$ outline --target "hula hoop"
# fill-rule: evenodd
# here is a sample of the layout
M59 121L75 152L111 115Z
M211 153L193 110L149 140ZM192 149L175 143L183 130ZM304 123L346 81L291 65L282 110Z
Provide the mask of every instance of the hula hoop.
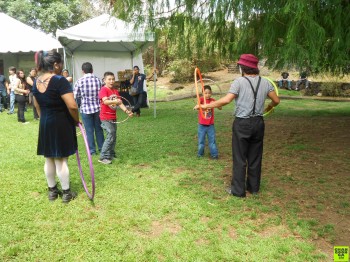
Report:
M123 100L128 104L126 105L123 103L128 109L132 107L130 102L125 98L121 96L113 95L112 95L107 99L112 100L118 99ZM122 123L126 121L131 117L127 114L127 117L124 119L120 121L111 121L114 123L118 124ZM113 109L117 110L118 107L119 109L119 106L115 106L115 109L113 106Z
M261 77L264 78L270 82L273 86L277 95L278 97L279 95L279 93L278 88L274 81L267 77ZM269 111L264 113L263 115L264 117L267 116L274 111L274 108L270 108L272 109L270 110Z
M90 152L86 135L85 131L80 122L78 125L78 126L83 137L86 149L86 154L87 152L88 157L90 172L91 179L92 189L91 193L90 193L86 183L81 164L78 149L76 151L76 157L78 165L80 177L81 177L82 183L85 191L90 200L92 200L94 199L95 191L95 183L94 170L92 162L92 160Z
M204 94L204 84L202 76L198 67L196 67L194 73L195 82L195 86L197 98L197 102L199 109L200 114L201 114L204 119L207 119L207 112L203 112L203 110L200 105L200 96L198 88L198 81L200 81L202 89L202 94ZM202 104L206 105L206 99L203 99L204 103ZM199 77L199 80L197 79L197 73Z

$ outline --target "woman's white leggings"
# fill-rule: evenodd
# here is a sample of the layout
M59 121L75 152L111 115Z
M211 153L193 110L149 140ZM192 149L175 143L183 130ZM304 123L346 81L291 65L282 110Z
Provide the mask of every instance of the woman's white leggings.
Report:
M48 185L48 187L54 187L56 184L55 175L57 174L61 184L62 190L67 190L70 188L69 177L68 158L45 158L44 170L46 177Z

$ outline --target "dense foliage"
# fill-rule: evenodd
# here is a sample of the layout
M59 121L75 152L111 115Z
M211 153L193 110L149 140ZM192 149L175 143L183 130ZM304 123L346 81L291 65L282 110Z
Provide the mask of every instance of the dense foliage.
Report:
M89 0L17 0L0 0L0 11L7 14L16 19L34 28L38 28L47 33L55 34L57 29L64 29L77 24L93 16L93 7ZM10 24L5 26L11 26Z
M198 60L235 61L241 53L254 53L268 65L276 69L294 67L310 73L331 72L338 75L350 73L350 0L284 0L278 1L254 0L203 0L199 1L189 0L128 0L4 0L0 0L0 11L5 13L35 28L39 28L48 33L55 34L57 29L64 29L86 20L101 13L111 12L118 17L125 20L134 22L138 25L146 25L150 29L156 32L158 48L157 61L160 68L167 68L175 59L185 59L195 64Z
M142 24L146 24L153 29L166 29L168 42L179 46L178 53L188 58L197 57L204 53L218 56L223 58L237 59L240 53L254 53L261 58L265 58L268 65L277 68L297 66L301 70L307 70L315 73L329 71L337 74L350 73L350 15L350 0L285 0L277 1L255 0L177 0L173 1L165 0L149 0L145 1L135 0L126 1L122 0L108 0L107 3L114 7L114 11L118 17Z

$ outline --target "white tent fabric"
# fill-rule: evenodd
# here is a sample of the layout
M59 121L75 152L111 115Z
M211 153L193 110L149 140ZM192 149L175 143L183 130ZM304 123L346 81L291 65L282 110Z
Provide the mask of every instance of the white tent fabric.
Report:
M140 67L140 72L144 72L142 53L145 49L153 43L154 39L154 33L147 33L142 28L135 30L134 26L107 14L103 14L82 23L66 29L56 31L56 36L64 48L66 65L67 63L66 55L70 55L72 66L71 70L74 81L82 76L81 66L84 62L88 62L92 63L94 70L94 74L100 78L103 77L104 72L109 71L114 72L117 79L117 72L127 69L131 69L136 65ZM146 80L143 88L147 92Z
M134 26L107 14L104 14L67 29L63 30L57 30L56 35L58 39L65 47L69 52L93 50L98 51L134 52L136 50L140 50L142 51L154 41L154 37L153 33L145 33L142 29L136 30L133 29Z
M2 37L0 41L0 53L6 53L31 52L35 52L39 50L50 50L60 48L63 46L55 39L47 34L34 29L31 27L3 13L0 13L0 17L1 33Z
M66 53L72 56L73 70L73 77L77 80L81 74L81 65L85 62L92 62L94 69L94 73L100 78L105 71L111 71L115 73L127 69L132 69L133 65L138 65L141 72L143 72L142 51L147 47L153 43L154 39L153 33L145 33L141 30L135 31L132 26L108 14L104 14L67 29L63 30L57 30L56 34L57 38L64 47Z

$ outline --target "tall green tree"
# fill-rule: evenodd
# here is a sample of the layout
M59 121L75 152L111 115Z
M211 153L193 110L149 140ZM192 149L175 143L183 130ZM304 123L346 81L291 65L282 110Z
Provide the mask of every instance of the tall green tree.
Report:
M296 66L302 70L308 69L313 72L323 72L328 71L337 74L350 73L350 0L281 0L277 1L263 0L131 0L105 0L106 4L112 6L116 15L120 18L140 24L147 24L152 30L167 27L169 42L181 42L182 53L188 57L193 55L193 50L197 51L197 56L202 52L209 54L216 54L224 58L237 59L240 53L253 53L266 60L267 64L275 69Z
M0 11L5 13L22 22L34 28L40 29L47 33L55 34L57 29L64 29L84 21L93 16L97 11L89 0L0 0Z

